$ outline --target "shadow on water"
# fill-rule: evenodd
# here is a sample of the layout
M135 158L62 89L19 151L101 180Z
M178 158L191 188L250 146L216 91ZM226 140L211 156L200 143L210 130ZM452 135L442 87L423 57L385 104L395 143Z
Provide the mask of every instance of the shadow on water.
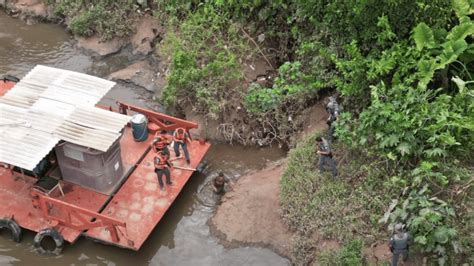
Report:
M268 249L249 247L226 249L211 235L207 222L212 215L219 200L213 193L209 182L221 171L231 178L237 178L249 171L262 168L269 162L284 157L284 152L276 148L261 149L257 148L247 148L237 145L213 144L206 158L206 166L202 173L195 173L139 252L127 250L95 243L89 239L81 238L74 244L65 247L62 255L55 257L41 256L36 254L32 245L34 236L33 232L25 232L22 243L17 244L0 236L0 265L157 265L289 265L288 261ZM123 55L109 57L105 60L99 60L87 55L76 49L73 38L65 33L64 29L58 26L41 24L29 26L0 12L0 75L11 74L22 77L37 63L97 75L103 77L120 68L128 59ZM107 105L113 105L117 99L138 105L160 110L159 106L150 101L152 95L147 91L129 87L120 83L100 103Z

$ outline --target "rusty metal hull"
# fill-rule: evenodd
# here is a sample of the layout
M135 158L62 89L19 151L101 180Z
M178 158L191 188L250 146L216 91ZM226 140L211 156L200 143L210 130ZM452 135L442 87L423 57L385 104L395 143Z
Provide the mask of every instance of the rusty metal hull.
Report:
M14 176L9 170L2 167L0 170L0 203L0 218L12 218L23 228L33 231L38 232L44 229L49 228L56 227L66 241L71 243L75 242L82 232L68 227L58 225L53 221L46 218L40 209L33 207L31 192L36 179L28 176ZM61 201L72 204L91 211L99 211L108 199L108 196L91 191L72 184L64 184L63 188L65 193L65 197L60 197Z
M167 191L161 191L157 179L152 161L154 156L153 152L149 152L117 193L103 211L102 214L126 222L126 230L122 230L119 234L120 241L116 244L111 238L110 232L104 228L95 228L85 233L86 236L107 243L130 249L137 250L141 247L156 226L177 197L191 176L194 171L179 169L175 169L171 171L171 175L172 185L165 187ZM189 168L196 168L210 147L209 143L201 143L198 141L193 141L188 146L191 159L190 165L187 165L184 158L173 161L174 166Z

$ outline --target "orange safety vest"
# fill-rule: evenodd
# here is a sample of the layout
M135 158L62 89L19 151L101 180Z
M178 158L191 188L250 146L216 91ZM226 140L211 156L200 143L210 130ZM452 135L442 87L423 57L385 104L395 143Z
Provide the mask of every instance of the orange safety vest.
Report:
M177 128L174 133L173 136L173 138L175 141L184 142L186 141L186 130L183 128ZM178 133L181 131L183 133Z
M169 166L167 164L168 160L168 156L165 155L161 153L158 153L154 158L154 164L156 169L164 169Z
M171 135L166 133L162 134L161 132L157 132L155 135L155 138L160 138L164 141L168 141L166 142L170 143L172 139L172 136Z
M155 142L154 145L155 149L161 150L165 148L165 147L169 145L169 142L165 139L161 138L161 139Z

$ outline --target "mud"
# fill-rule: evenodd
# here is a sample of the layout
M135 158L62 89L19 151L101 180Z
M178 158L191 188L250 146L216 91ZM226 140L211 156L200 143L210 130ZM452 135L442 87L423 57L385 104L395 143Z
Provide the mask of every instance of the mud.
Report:
M127 41L123 38L114 38L110 40L105 42L101 40L98 36L93 36L91 37L76 37L77 41L77 46L80 48L91 51L101 56L105 56L117 53L126 45Z
M248 245L269 247L285 257L289 257L291 250L291 240L293 236L281 219L279 200L279 182L286 166L285 160L274 163L262 170L250 173L239 179L233 191L227 192L223 198L221 203L210 223L214 233L218 234L226 246Z
M143 88L151 92L159 93L161 92L157 92L159 82L157 76L153 67L146 60L142 60L131 65L126 68L110 74L108 78L112 80L127 82ZM161 91L162 87L159 87L160 91Z

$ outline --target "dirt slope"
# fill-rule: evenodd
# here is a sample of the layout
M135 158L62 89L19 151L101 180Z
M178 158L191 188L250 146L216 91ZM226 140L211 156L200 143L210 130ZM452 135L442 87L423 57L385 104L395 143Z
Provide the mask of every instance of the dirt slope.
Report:
M282 255L288 257L290 252L292 233L289 231L280 218L279 193L279 181L287 164L283 161L268 167L263 170L246 175L240 178L234 189L223 196L221 204L210 222L212 228L221 236L224 243L228 245L243 244L254 244L268 247L276 251Z

